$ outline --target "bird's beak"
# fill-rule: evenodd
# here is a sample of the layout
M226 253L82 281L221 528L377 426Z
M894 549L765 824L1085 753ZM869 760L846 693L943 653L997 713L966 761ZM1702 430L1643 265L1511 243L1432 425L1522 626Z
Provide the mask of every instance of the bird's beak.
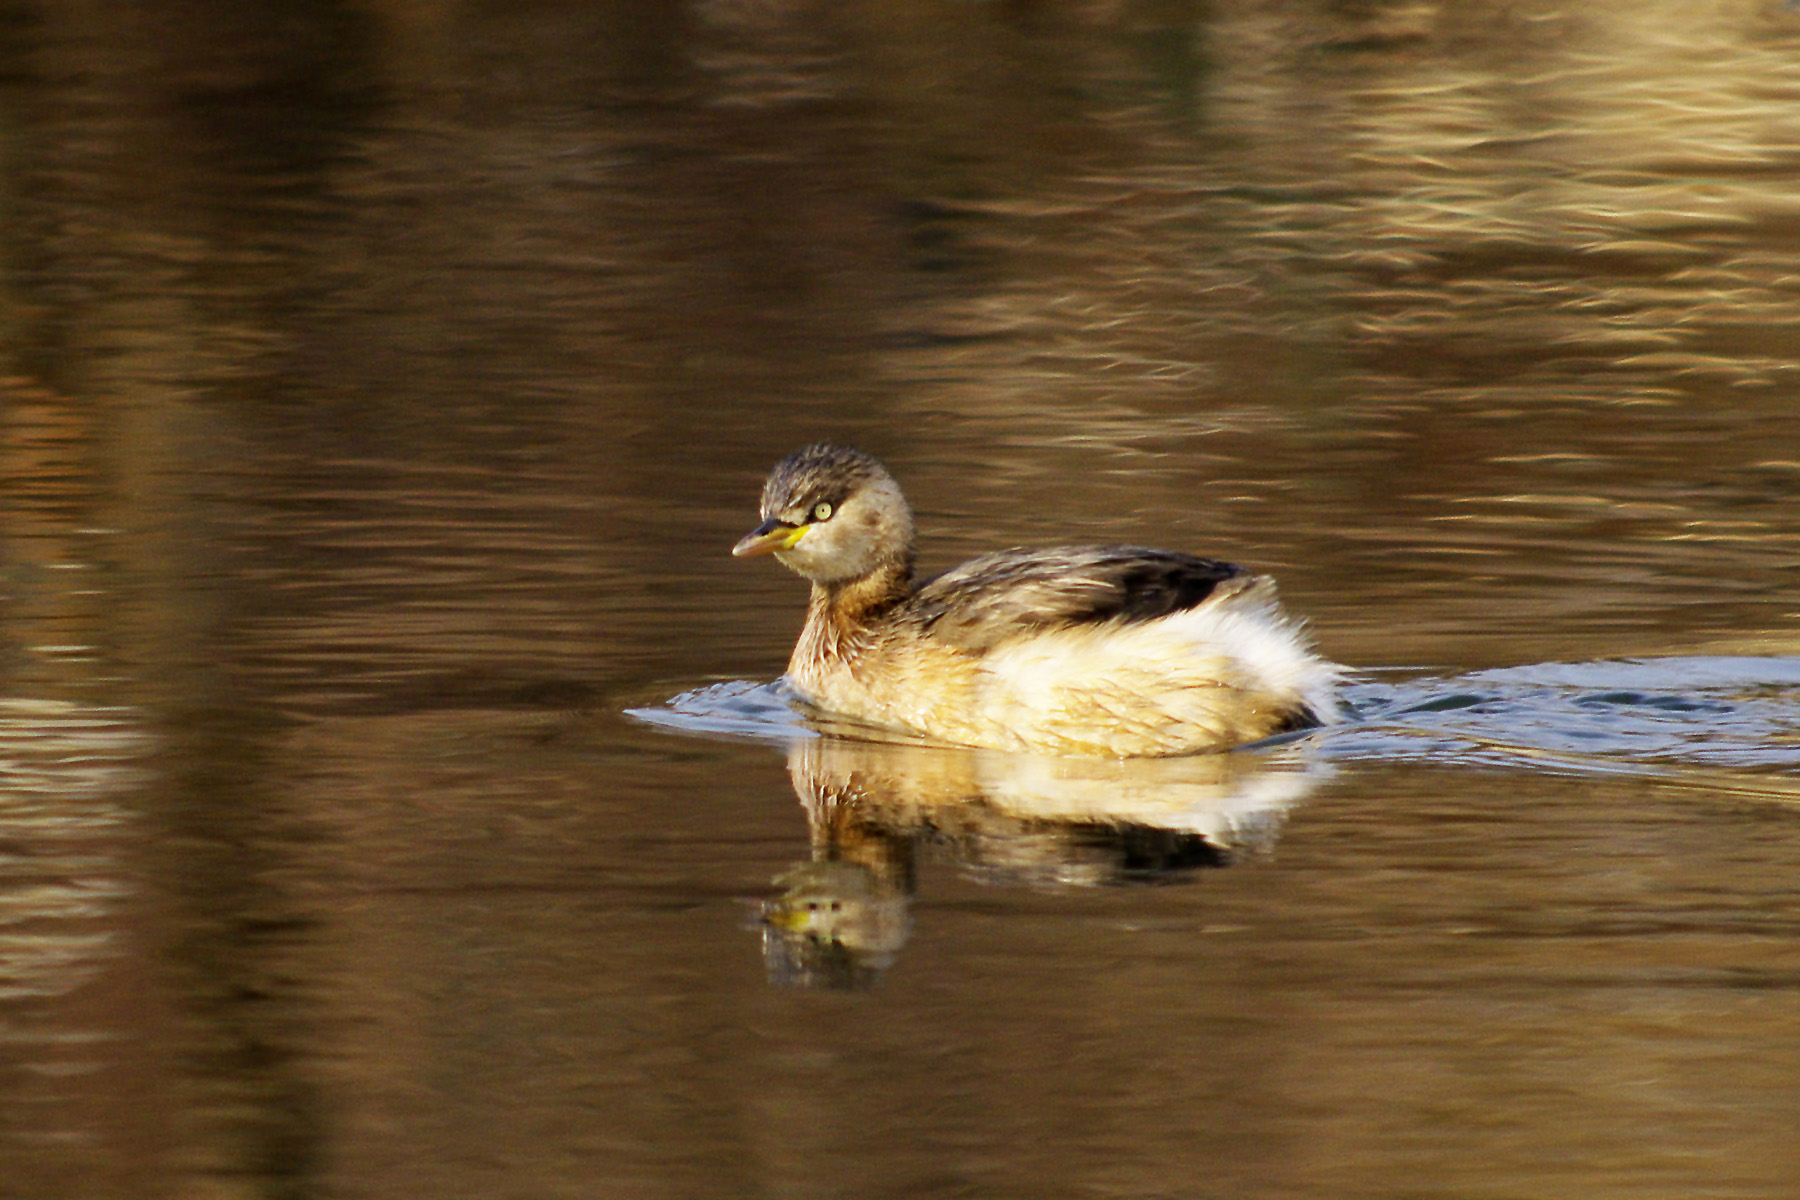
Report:
M752 557L793 548L805 535L811 526L805 525L795 525L775 517L769 517L738 542L731 551L734 557Z

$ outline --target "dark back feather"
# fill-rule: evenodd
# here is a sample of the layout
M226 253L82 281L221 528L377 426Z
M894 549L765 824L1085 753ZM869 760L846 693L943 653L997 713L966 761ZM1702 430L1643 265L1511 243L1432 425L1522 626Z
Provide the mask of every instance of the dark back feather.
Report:
M978 652L1048 628L1116 621L1127 623L1151 620L1195 607L1211 596L1222 582L1249 574L1233 564L1168 551L1128 546L1105 546L1003 551L984 555L918 586L906 607L928 633L958 647Z

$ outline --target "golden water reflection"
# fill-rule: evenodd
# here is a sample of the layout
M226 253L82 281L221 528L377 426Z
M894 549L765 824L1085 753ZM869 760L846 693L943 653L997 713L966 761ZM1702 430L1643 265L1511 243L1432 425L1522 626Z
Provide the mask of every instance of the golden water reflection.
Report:
M1795 914L1792 810L1733 776L1574 778L1514 753L1444 772L1430 754L1318 776L1274 763L1248 780L1071 778L920 752L815 746L783 781L763 746L689 742L611 721L617 710L722 679L772 679L790 649L801 603L791 579L746 575L726 556L771 461L813 436L856 440L894 465L919 506L928 570L1004 544L1148 540L1269 569L1330 656L1357 666L1481 667L1692 654L1792 655L1799 646L1800 11L1777 0L1374 2L1227 0L423 4L14 0L0 7L0 1145L0 1193L86 1195L1147 1195L1205 1185L1235 1195L1793 1196ZM847 998L772 987L732 918L780 876L768 970L788 983L883 982ZM1507 747L1547 715L1509 693L1467 723ZM813 928L834 897L859 917ZM815 844L801 864L795 790Z
M1219 866L1273 847L1284 814L1330 774L1305 746L1159 759L1076 759L889 744L822 737L795 742L788 754L789 775L807 818L813 856L773 880L780 894L763 906L764 952L773 981L794 985L848 987L871 984L895 961L913 930L908 908L917 886L917 859L923 845L961 870L994 885L1042 888L1090 887L1169 880L1196 869Z

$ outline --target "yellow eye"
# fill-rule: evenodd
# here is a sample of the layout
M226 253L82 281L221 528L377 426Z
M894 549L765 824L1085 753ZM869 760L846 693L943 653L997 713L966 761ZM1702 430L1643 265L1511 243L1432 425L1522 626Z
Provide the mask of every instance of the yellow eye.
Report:
M812 517L814 521L824 521L830 518L833 512L833 506L827 502L821 502L815 506L812 512Z

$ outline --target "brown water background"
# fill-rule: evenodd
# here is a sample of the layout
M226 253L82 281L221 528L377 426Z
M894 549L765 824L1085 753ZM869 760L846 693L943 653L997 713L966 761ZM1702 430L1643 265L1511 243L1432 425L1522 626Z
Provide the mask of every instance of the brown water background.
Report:
M1177 0L440 2L0 0L0 1198L277 1197L1787 1198L1800 1193L1800 15L1778 2ZM807 739L768 694L800 621L800 582L727 556L774 458L821 436L853 441L888 459L918 508L928 569L1001 545L1097 540L1170 544L1269 570L1326 653L1357 668L1360 724L1268 755L1095 772Z

